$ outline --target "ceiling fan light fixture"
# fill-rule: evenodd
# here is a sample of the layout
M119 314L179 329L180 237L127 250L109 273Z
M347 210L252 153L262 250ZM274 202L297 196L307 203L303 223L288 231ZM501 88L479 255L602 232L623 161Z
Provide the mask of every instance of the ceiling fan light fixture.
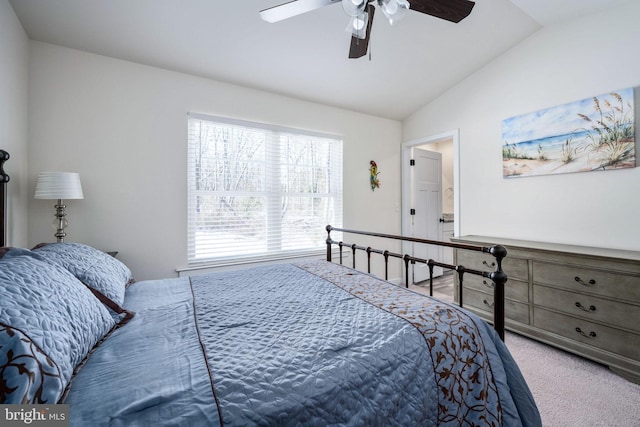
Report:
M365 12L366 7L368 3L368 0L342 0L342 5L345 12L348 15L352 17L356 17L360 15Z
M354 37L361 39L365 39L367 33L368 13L364 12L358 16L352 17L346 29L346 31L351 33Z
M378 4L383 13L387 18L390 24L392 25L396 22L401 20L406 14L410 8L410 3L406 0L378 0Z
M275 22L305 13L340 2L344 10L351 18L346 30L352 34L348 58L354 59L364 57L367 53L376 6L382 10L391 25L403 18L410 9L409 0L289 0L285 3L260 11L261 18L269 22ZM469 15L474 7L475 2L471 0L410 0L414 3L413 10L418 12L451 22L458 23Z

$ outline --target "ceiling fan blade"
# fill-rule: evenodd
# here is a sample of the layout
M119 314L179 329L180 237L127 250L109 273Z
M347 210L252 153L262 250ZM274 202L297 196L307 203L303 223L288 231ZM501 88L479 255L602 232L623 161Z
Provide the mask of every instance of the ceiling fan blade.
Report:
M336 3L340 3L341 0L295 0L260 11L261 18L266 21L272 23L276 22L318 9L325 6Z
M475 2L467 0L410 0L410 9L452 22L457 23L467 17L471 12L475 4Z
M365 39L361 39L357 37L352 35L349 53L349 58L353 59L362 57L367 53L370 37L375 7L369 3L367 10L368 14L368 18L366 34Z

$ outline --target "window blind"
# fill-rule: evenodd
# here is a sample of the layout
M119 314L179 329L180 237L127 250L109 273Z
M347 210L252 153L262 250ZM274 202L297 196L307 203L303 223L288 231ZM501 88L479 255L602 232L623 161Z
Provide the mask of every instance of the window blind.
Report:
M342 139L286 128L190 113L188 117L188 262L190 266L244 258L273 258L302 255L325 248L325 224L342 227Z

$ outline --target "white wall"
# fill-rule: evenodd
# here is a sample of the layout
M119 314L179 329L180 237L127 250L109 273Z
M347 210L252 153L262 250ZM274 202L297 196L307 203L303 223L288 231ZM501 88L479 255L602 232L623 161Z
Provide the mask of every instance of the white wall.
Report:
M0 0L0 148L8 152L11 157L4 166L5 171L10 177L10 182L7 187L8 200L7 204L8 218L7 245L21 247L27 245L27 215L28 197L27 148L28 122L27 98L28 84L28 59L29 41L8 0Z
M638 118L640 83L640 1L631 1L618 8L563 24L542 29L403 121L403 140L407 141L460 128L460 216L461 234L473 234L636 250L640 250L640 228L638 216L640 209L640 168L536 177L502 179L501 123L503 119L629 87L636 87L636 123L640 123Z
M401 126L399 122L351 112L192 76L86 53L39 42L30 42L29 85L29 164L30 192L34 191L37 174L44 170L77 171L81 176L85 199L66 201L68 218L67 240L86 243L104 250L118 250L120 259L130 266L137 280L176 276L175 268L186 266L186 112L212 114L342 135L344 139L345 227L378 230L389 233L400 233L400 215L396 208L400 201L399 152ZM54 240L52 227L53 201L31 200L29 210L29 245ZM378 163L382 187L374 192L369 188L368 167L371 159Z

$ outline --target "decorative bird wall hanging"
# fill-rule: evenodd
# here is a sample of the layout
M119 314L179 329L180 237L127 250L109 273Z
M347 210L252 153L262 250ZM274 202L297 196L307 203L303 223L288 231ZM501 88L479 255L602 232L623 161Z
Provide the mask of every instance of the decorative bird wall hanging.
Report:
M379 173L378 170L376 162L372 159L370 162L370 169L369 167L370 175L370 182L372 191L376 190L375 189L380 187L380 182L378 178Z

